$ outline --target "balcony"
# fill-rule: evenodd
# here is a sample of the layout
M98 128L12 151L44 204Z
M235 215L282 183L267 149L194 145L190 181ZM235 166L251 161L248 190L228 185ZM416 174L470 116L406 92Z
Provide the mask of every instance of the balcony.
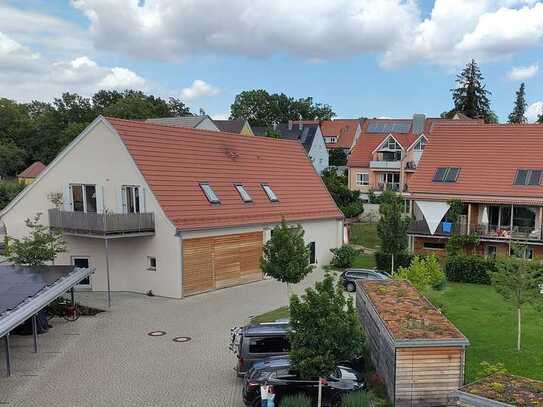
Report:
M154 213L130 213L126 214L106 213L101 214L95 213L75 212L65 211L57 209L49 209L49 222L51 227L61 229L67 234L103 238L143 236L154 235L155 230Z
M395 161L377 160L374 160L370 161L370 168L374 169L389 170L400 170L401 168L401 161Z
M390 191L399 192L401 188L399 183L379 183L376 188L375 190L378 191Z
M495 225L483 224L471 224L469 230L470 234L475 234L485 239L500 240L515 240L538 241L543 240L541 228L514 226L512 232L510 227L499 227ZM462 223L452 224L441 221L433 236L446 236L468 234L468 230L467 223ZM408 233L418 235L426 235L431 236L430 231L425 220L414 221L409 225ZM449 228L446 224L451 225Z

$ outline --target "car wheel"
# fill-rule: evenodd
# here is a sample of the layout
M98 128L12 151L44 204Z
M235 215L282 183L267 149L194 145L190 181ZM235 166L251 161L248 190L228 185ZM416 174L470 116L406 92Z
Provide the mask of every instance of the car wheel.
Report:
M351 282L349 282L346 284L346 288L348 292L354 292L356 289L355 284Z

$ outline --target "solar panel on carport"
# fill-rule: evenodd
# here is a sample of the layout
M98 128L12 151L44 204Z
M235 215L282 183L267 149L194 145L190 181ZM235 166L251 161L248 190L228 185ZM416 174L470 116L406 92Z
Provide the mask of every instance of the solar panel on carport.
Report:
M46 287L54 283L74 270L74 266L36 266L32 267L22 266L0 266L0 316L4 313L15 308L29 297L33 297Z

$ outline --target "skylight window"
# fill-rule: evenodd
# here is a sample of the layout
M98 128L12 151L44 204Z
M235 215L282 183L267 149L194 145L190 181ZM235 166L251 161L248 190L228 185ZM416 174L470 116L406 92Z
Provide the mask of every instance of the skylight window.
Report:
M273 202L277 202L278 201L278 197L275 194L271 187L267 184L262 184L262 187L266 194L269 200Z
M215 204L220 204L220 200L219 198L212 188L208 183L200 183L200 186L205 196L210 203Z
M437 169L433 178L433 182L444 182L449 183L456 182L457 179L460 172L460 168L454 167L441 167Z
M514 185L529 186L536 186L540 185L542 170L530 169L518 169L514 182Z
M248 203L252 202L252 198L251 196L242 184L235 184L235 187L244 203Z

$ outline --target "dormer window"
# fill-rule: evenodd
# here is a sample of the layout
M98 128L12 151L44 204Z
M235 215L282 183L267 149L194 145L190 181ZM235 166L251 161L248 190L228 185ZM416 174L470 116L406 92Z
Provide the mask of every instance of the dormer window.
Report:
M437 182L449 183L456 182L461 168L453 167L439 167L436 171L432 181Z
M540 185L542 170L530 169L518 169L516 175L514 182L514 185L527 186L536 186Z
M390 137L387 142L387 146L386 144L387 149L392 150L401 150L401 148L394 138Z
M272 189L268 184L263 184L261 185L266 194L268 198L271 202L277 202L279 201L278 198Z
M423 136L417 143L414 148L415 151L423 151L425 148L427 144L427 141Z
M210 203L215 204L220 204L220 200L212 188L208 183L201 183L199 184L205 196Z
M252 202L252 198L248 192L242 184L235 184L235 187L244 203L248 203Z

